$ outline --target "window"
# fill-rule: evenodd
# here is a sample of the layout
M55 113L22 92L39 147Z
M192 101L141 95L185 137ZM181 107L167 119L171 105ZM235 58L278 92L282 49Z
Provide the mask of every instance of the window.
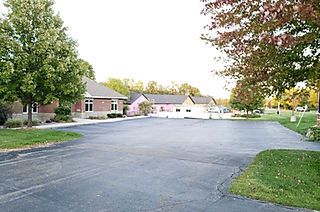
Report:
M88 112L93 112L93 99L89 99L85 100L85 111Z
M176 109L176 112L181 112L181 110L180 109Z
M186 112L191 112L191 109L187 109Z
M38 113L38 106L35 102L32 106L32 113ZM23 113L28 113L28 106L26 103L23 107Z
M118 100L112 100L111 105L111 110L114 111L118 111Z

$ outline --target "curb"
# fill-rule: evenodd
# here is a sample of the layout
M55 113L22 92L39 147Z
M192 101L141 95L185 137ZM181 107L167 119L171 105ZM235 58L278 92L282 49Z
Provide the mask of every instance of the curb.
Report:
M51 129L64 128L68 128L78 126L93 125L107 123L111 123L125 121L141 119L148 118L147 116L141 116L137 117L132 117L122 118L118 118L103 120L97 120L93 121L91 120L88 122L78 123L80 122L68 123L61 123L55 124L49 125L51 124L39 126L35 126L32 128L39 129Z

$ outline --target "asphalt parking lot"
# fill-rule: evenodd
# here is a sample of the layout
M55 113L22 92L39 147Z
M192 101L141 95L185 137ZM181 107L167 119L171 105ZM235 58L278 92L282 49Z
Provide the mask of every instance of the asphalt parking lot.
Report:
M276 123L270 122L258 122L215 120L196 120L148 118L144 119L78 127L63 129L81 133L85 136L81 139L37 150L5 154L0 154L0 211L136 211L305 211L301 209L297 209L246 199L228 194L227 188L232 179L249 164L257 153L266 149L305 149L320 150L320 145L316 143L302 142L300 136Z

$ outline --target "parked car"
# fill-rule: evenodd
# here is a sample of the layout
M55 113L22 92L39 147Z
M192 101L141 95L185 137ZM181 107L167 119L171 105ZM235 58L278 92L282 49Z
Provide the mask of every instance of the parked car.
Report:
M229 108L223 107L223 113L230 113L231 111Z
M305 107L299 106L296 108L297 113L298 112L305 112L303 111L309 112L310 110L307 106L305 110Z
M253 110L253 114L260 114L258 115L264 114L264 111L260 109L255 109L257 110Z

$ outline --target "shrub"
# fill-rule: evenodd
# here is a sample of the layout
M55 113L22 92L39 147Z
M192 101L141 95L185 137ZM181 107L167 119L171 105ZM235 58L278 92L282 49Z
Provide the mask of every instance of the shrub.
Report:
M8 103L9 102L5 102L1 100L0 101L0 125L3 125L8 119L8 118L12 117L12 104Z
M60 106L56 108L54 112L55 112L56 116L55 114L54 121L59 122L71 122L72 120L71 111L71 107L65 106Z
M14 128L23 127L23 121L18 119L10 119L6 121L4 125L5 128Z
M89 116L89 119L96 120L104 120L108 118L109 117L103 116Z
M247 114L249 115L245 114L241 115L242 114L233 114L232 117L236 117L247 118L260 118L261 116L262 115L254 114Z
M123 108L123 114L126 115L127 115L127 110L128 112L129 108L127 105L124 105Z
M243 115L241 115L241 117L246 118L260 118L261 116L262 115L254 114L247 114L249 115L245 114Z
M40 121L36 119L35 119L33 120L32 121L32 126L39 126L40 125ZM26 126L27 126L28 122L28 120L23 120L23 125Z
M310 128L309 128L307 133L306 135L310 141L313 141L320 142L320 128L318 127L312 127Z
M71 114L71 108L66 106L60 106L56 108L54 112L55 112L56 115L61 115L70 116Z
M118 113L119 114L115 113L112 113L107 115L109 117L107 118L112 118L123 117L123 115Z
M59 115L55 115L54 119L52 120L55 122L72 122L72 117L71 116Z
M142 114L147 115L151 113L152 111L153 104L151 102L145 101L143 103L142 101L139 105L139 110Z

